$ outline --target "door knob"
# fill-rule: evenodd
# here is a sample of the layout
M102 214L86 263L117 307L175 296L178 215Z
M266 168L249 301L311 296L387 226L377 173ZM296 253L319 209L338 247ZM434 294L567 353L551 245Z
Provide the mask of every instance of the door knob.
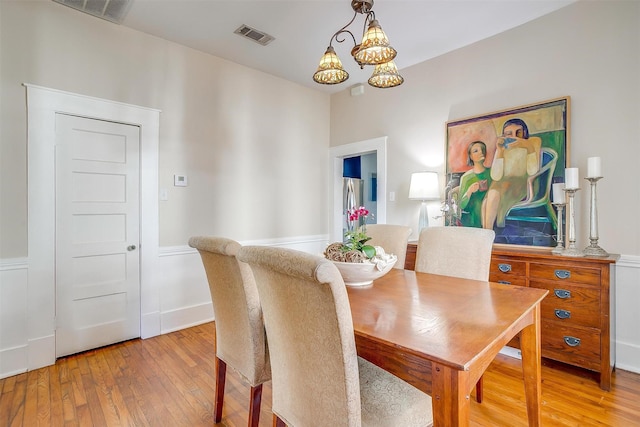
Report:
M128 251L132 251L136 249L136 245L131 245L127 247L127 249Z

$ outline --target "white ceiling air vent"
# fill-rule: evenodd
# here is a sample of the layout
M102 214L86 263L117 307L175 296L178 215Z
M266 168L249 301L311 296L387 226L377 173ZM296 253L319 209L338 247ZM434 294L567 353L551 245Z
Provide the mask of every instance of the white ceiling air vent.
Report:
M134 0L52 0L54 1L94 16L119 24L121 24L129 10Z
M234 33L242 36L262 45L266 45L273 41L274 37L265 33L255 29L243 24L239 28L234 31Z

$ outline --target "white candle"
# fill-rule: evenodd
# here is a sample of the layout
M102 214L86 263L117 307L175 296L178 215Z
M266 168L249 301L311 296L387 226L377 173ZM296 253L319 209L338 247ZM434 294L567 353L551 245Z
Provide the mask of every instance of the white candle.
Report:
M552 189L553 203L560 204L565 204L565 191L564 193L565 184L563 183L556 183L552 184Z
M578 189L579 187L579 172L578 168L566 168L565 171L565 188L568 189Z
M593 178L602 177L601 164L601 158L599 157L592 157L588 158L588 168L587 177L589 178Z

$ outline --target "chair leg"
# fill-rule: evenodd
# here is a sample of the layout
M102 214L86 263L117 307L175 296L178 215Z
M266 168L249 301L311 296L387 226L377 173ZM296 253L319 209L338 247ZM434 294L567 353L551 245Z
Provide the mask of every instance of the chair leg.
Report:
M262 384L251 388L250 406L248 424L249 427L258 427L259 423L262 389Z
M273 414L273 427L286 427L286 424L275 414Z
M216 396L214 405L215 419L215 423L221 422L225 388L226 370L226 363L220 359L216 357L215 369L216 371Z
M482 375L478 381L477 380L476 387L476 400L478 403L482 403L483 395L483 377Z

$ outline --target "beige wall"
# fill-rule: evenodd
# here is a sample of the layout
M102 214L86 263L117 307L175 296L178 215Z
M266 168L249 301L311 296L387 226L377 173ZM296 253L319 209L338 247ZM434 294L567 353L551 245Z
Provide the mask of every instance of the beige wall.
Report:
M602 156L605 177L598 186L600 243L608 251L631 255L640 255L640 227L636 218L640 205L640 193L629 179L640 157L640 101L640 2L579 2L513 30L401 71L407 80L400 88L385 90L366 89L364 96L350 98L348 89L331 97L221 59L103 21L48 1L0 1L0 119L0 192L0 258L26 257L26 113L23 82L161 109L160 160L160 188L169 189L169 201L160 202L160 245L183 245L191 234L208 233L222 234L241 240L327 234L327 163L316 160L327 157L327 146L344 144L385 135L389 136L388 191L396 192L396 202L388 202L388 223L417 224L418 204L407 199L410 172L427 169L444 172L445 121L568 95L572 100L571 129L571 166L580 167L584 176L587 157ZM578 247L588 244L588 190L585 184L576 199ZM172 187L173 173L187 174L190 186L186 188ZM365 121L367 126L352 126Z
M579 2L507 32L401 71L406 81L401 87L387 90L368 88L363 96L352 98L347 90L331 98L331 144L339 145L385 135L389 137L388 190L396 192L396 202L388 202L387 222L417 226L418 203L407 200L410 172L433 169L444 175L445 122L452 120L564 96L571 96L571 167L580 167L581 177L586 175L587 157L602 156L604 178L598 184L600 245L610 252L640 256L640 226L637 217L640 210L640 191L636 184L640 142L640 1ZM589 244L589 192L587 180L583 180L582 190L576 195L578 248ZM353 126L364 122L367 126Z
M0 258L27 257L27 154L25 83L158 109L162 111L160 118L159 188L168 189L169 201L160 201L160 246L184 246L189 236L196 234L218 234L241 240L326 234L329 96L245 67L83 14L49 0L29 1L2 1L0 5L0 145L1 150L0 169ZM173 173L188 175L189 186L184 188L173 186Z

